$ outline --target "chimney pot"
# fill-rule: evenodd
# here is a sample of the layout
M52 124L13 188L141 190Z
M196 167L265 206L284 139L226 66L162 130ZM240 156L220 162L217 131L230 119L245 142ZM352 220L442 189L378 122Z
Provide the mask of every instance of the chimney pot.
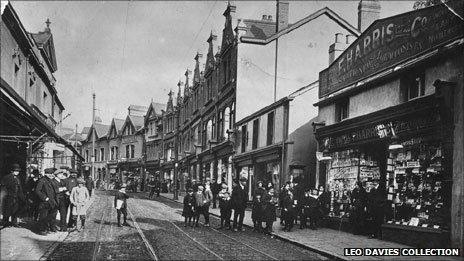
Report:
M274 20L272 18L272 15L268 15L268 20L270 21Z
M262 20L267 20L267 15L262 15Z
M356 36L352 35L348 34L350 35L346 35L346 44L348 44L348 45L352 43L353 43L353 42L355 38L355 37Z
M342 43L342 39L343 35L342 33L336 33L335 36L335 43Z

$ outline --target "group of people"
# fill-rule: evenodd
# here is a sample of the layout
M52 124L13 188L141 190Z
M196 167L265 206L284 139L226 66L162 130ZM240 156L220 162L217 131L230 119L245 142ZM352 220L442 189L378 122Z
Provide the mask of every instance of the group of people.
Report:
M224 228L236 231L240 230L243 231L243 221L247 205L248 195L246 188L246 178L241 178L238 183L234 183L232 191L230 192L226 183L224 182L218 184L213 178L212 183L209 177L204 184L193 181L187 187L187 194L184 198L182 216L184 216L184 226L193 226L198 227L198 223L201 215L203 215L205 221L204 223L206 227L210 226L209 221L209 209L212 203L215 208L216 206L216 202L219 201L221 224L217 229L222 229ZM232 209L234 214L232 227L230 221L232 214ZM215 187L215 195L213 195L212 187ZM217 186L221 186L217 192Z
M77 171L65 168L62 169L50 168L45 169L42 176L38 170L34 170L26 180L24 186L19 176L21 169L18 164L13 164L10 173L4 176L1 181L1 185L6 192L5 198L3 202L3 226L18 226L17 218L27 211L26 215L33 221L38 221L38 234L45 235L51 232L73 230L81 231L85 226L85 218L87 207L93 188L93 182L90 177L86 180L77 177ZM61 214L58 228L55 223L57 213ZM78 217L80 220L80 226L78 226Z

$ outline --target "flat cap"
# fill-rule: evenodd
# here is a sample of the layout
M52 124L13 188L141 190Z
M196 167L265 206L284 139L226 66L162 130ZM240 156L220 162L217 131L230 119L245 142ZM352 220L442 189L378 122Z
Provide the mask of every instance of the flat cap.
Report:
M54 173L56 169L54 168L46 168L44 171L45 174L54 174Z

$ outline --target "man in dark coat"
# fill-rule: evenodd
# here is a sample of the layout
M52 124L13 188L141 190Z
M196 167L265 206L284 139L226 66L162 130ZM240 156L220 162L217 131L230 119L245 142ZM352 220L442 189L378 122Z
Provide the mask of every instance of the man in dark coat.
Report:
M72 191L73 188L78 186L77 177L77 171L75 170L70 170L70 175L65 181L68 194L67 192L66 194L69 201L69 193ZM71 217L76 214L73 213L73 208L74 206L69 202L70 210L68 211L70 211L68 223L68 228L71 228L75 226L75 220Z
M94 187L94 183L92 178L89 174L85 180L85 185L89 192L89 196L92 196L92 192Z
M45 176L39 180L35 191L40 200L39 207L39 214L40 234L45 235L47 232L47 230L54 232L57 230L53 227L53 222L54 218L53 213L56 217L56 209L58 205L57 203L56 196L55 188L52 182L54 178L54 168L45 169Z
M12 168L11 173L5 176L1 181L1 185L5 187L7 193L5 199L5 204L3 214L3 220L4 226L8 226L12 225L17 226L16 221L17 216L20 209L21 202L25 202L25 198L22 187L21 183L18 177L20 170L19 164L13 164ZM11 223L8 221L11 216Z
M385 191L377 182L373 182L372 187L367 196L368 202L369 212L373 219L373 226L372 231L371 238L377 238L381 236L381 226L383 222L384 214L384 210L386 203L386 195Z
M213 200L213 204L212 208L215 209L217 205L218 195L218 194L221 189L221 185L217 183L215 179L213 179L211 186L211 190L213 197L212 202Z
M35 221L37 221L38 217L38 208L39 200L35 192L35 189L37 185L38 181L40 177L38 169L34 169L26 183L25 189L26 193L26 198L28 202L28 208L29 212L28 215Z
M68 192L65 180L64 172L66 171L61 169L54 172L55 177L56 178L51 181L53 182L56 190L56 186L58 189L56 192L56 197L58 206L57 207L60 214L60 231L64 232L67 231L67 224L66 220L67 216L67 212L69 205L69 199L66 193L67 192Z
M246 190L246 183L247 179L243 177L240 180L239 185L235 186L232 192L231 201L234 210L234 214L233 227L234 231L238 231L238 229L244 231L243 227L243 221L245 213L246 205L247 207L248 194Z

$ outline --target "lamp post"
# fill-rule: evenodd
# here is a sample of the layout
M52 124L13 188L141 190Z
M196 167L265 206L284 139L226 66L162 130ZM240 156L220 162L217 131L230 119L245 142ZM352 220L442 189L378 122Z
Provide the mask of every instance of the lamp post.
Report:
M178 180L178 162L176 162L174 166L174 200L178 200L178 188L179 190L178 185L179 187Z

